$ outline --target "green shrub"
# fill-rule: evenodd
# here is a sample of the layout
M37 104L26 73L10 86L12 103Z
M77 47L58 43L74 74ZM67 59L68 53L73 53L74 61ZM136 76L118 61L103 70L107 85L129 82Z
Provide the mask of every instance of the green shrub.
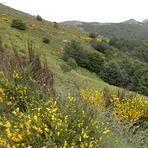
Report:
M117 45L118 39L116 38L111 38L109 42L110 45L113 46Z
M97 34L95 33L90 33L89 36L90 38L94 38L94 40L97 36Z
M76 69L78 65L77 64L75 60L76 59L74 59L70 57L67 62L68 62L68 64L72 69Z
M57 29L59 29L59 26L57 22L54 22L54 27Z
M74 40L70 41L72 42L68 42L68 43L64 48L63 56L63 60L67 61L69 57L70 58L71 57L76 60L77 64L82 67L87 68L88 64L88 62L89 54L86 49L85 51L78 41Z
M45 37L43 37L43 42L47 44L50 42L49 38Z
M91 46L96 50L102 53L105 53L106 50L111 48L106 42L102 41L102 42L94 40L91 40L90 43Z
M27 28L25 23L23 23L21 19L13 19L11 25L11 27L22 30L26 30Z
M60 65L61 70L64 72L70 72L72 68L68 65L65 63L64 63Z
M42 21L42 17L38 15L37 14L36 18L38 21Z
M93 72L97 73L98 74L99 73L101 69L104 64L105 61L103 56L98 52L92 52L90 55L89 61L89 65L88 68Z

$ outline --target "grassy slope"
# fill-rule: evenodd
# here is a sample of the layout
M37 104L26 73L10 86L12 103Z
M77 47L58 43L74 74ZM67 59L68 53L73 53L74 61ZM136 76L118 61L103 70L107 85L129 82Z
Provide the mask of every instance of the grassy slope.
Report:
M98 89L107 87L110 91L112 93L116 92L118 88L105 83L93 73L90 72L85 69L79 67L77 70L71 70L73 71L64 74L60 68L60 64L64 62L61 58L62 53L60 48L64 48L65 44L67 44L62 41L66 39L69 40L76 39L75 35L76 36L84 37L88 37L88 33L64 26L60 25L59 28L61 29L57 29L54 27L54 23L48 22L44 20L41 22L37 21L36 18L28 14L23 13L9 8L4 6L0 5L0 17L4 17L9 19L12 20L12 18L20 18L27 24L33 25L33 24L37 26L35 27L28 26L28 29L25 31L21 31L10 27L11 22L7 21L1 21L0 19L0 37L2 37L3 42L3 46L5 50L5 52L9 54L12 47L11 42L14 42L15 45L18 50L22 55L27 53L28 40L33 40L33 45L35 49L43 55L43 59L45 56L54 74L54 79L56 90L61 97L61 98L65 98L69 92L74 93L78 90L82 88L91 88ZM117 147L126 148L130 146L133 147L131 143L128 143L126 137L124 139L123 136L120 139L120 134L115 135L113 131L110 135L110 136L106 136L105 143L109 143L111 144L105 147ZM86 40L81 39L81 43L83 47L88 49L89 50L93 50L89 45ZM43 37L46 36L50 38L50 44L44 44L42 41L42 37ZM115 143L111 137L118 137L119 144L115 144ZM104 120L105 116L104 114L97 120ZM65 32L65 34L60 33L59 31ZM17 38L16 34L20 34ZM6 13L6 16L1 15ZM102 117L103 119L100 118Z
M11 20L14 18L18 18L23 20L28 26L26 31L16 30L18 29L11 28L11 22L7 21L4 21L0 20L0 36L2 37L3 45L4 48L7 53L9 53L12 47L11 42L14 42L15 45L18 50L21 54L26 54L27 52L28 45L28 41L33 41L33 46L41 55L45 56L50 66L54 73L55 82L55 86L58 93L59 91L59 95L67 95L68 92L74 92L82 88L92 88L98 89L107 87L113 94L118 88L105 83L99 78L94 74L82 68L78 68L77 70L69 72L70 73L63 73L61 69L60 70L60 65L64 62L61 58L62 52L62 50L66 44L63 40L67 40L69 41L75 39L81 38L80 40L83 47L88 49L89 50L93 50L87 42L88 34L87 32L81 31L76 29L61 25L59 25L59 29L58 29L54 27L54 23L46 21L46 20L41 21L37 21L35 17L25 13L10 8L2 5L0 3L0 15L1 19L4 18ZM49 38L50 40L50 44L45 44L41 41L44 36ZM82 36L83 37L87 39L82 39ZM15 35L18 34L19 36Z

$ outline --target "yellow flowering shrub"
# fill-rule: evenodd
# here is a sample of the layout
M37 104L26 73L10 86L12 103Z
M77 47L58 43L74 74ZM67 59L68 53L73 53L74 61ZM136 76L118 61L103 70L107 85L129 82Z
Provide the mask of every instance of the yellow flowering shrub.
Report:
M97 110L101 111L105 111L106 103L104 98L104 94L103 91L99 90L101 91L90 89L83 90L85 89L83 89L79 92L81 92L81 95L85 102L87 102L93 104L97 106Z
M145 98L143 97L139 97L141 96L137 97L131 98L124 97L124 100L123 98L121 102L115 95L112 100L111 98L111 102L113 102L113 106L114 112L111 114L118 116L118 121L125 120L129 121L130 122L135 122L139 119L144 118L148 118L148 101L146 97Z
M3 17L0 17L0 20L5 21L11 22L12 21L8 19Z
M104 109L103 97L103 93L101 92L90 90L90 94L88 90L81 90L81 95L76 97L72 97L69 93L68 100L64 104L57 99L51 98L47 95L43 93L39 94L39 92L36 87L37 92L32 93L32 91L29 85L34 86L28 83L35 81L29 76L27 82L23 81L25 85L22 85L22 81L27 78L14 70L12 74L13 81L6 76L1 72L2 80L1 78L0 97L0 103L7 102L7 106L12 106L9 114L4 113L0 115L0 127L4 130L0 134L1 141L0 144L7 147L38 147L40 144L40 147L89 147L98 147L105 138L103 136L107 135L110 131L106 127L105 123L98 122L96 116L99 111ZM25 103L26 110L21 109L24 106L19 106L17 101L19 97L21 104ZM89 97L85 96L89 94Z

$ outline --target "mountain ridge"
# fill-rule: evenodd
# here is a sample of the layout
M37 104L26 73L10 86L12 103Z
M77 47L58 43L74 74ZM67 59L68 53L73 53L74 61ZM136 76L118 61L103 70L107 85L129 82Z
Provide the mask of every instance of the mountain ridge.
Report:
M130 39L147 40L148 34L148 19L146 19L141 22L138 21L134 19L130 19L120 23L109 23L91 22L84 22L73 20L75 21L68 21L62 22L59 24L65 25L82 30L89 32L94 32L102 36L110 38L112 37L125 38Z

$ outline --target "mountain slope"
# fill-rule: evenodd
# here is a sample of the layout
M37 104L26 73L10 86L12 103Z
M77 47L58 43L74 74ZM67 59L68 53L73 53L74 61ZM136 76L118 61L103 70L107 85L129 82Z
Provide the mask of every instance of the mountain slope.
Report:
M95 50L90 46L89 42L90 38L88 37L89 33L65 26L59 24L58 29L56 26L55 28L55 23L49 22L45 20L41 21L37 21L35 16L32 16L29 14L24 13L20 11L15 10L1 4L0 5L0 36L2 40L3 47L6 53L10 55L12 47L11 41L13 43L20 54L27 54L28 50L28 41L32 41L33 45L33 48L41 54L43 58L46 57L47 61L51 68L54 74L54 82L56 89L60 96L61 95L67 95L67 93L71 91L73 92L78 90L79 89L88 87L89 88L95 88L99 89L100 88L109 87L111 91L116 92L117 87L113 86L111 86L108 84L103 82L96 74L92 74L92 73L85 69L80 67L74 71L68 72L70 73L64 73L59 66L66 63L61 59L63 50L68 41L74 40L78 40L81 42L81 46L86 49L89 50ZM11 21L13 18L22 19L27 25L27 30L24 31L16 29L11 27ZM50 44L46 44L42 42L42 37L48 37L50 40Z
M94 40L89 37L89 33L84 31L80 31L80 30L59 24L46 21L47 20L38 21L35 16L30 15L10 8L2 5L0 5L0 36L2 39L2 45L6 53L10 56L12 48L15 44L15 47L22 56L27 54L28 50L28 41L32 42L34 48L41 56L43 60L46 56L47 61L51 68L54 74L55 80L54 79L55 86L58 91L61 95L66 95L70 91L74 92L83 88L92 87L97 89L102 88L108 87L110 91L115 92L118 88L111 85L114 85L136 91L142 94L147 95L147 83L143 81L147 79L145 74L141 72L141 68L147 69L147 55L148 41L136 41L120 39L121 40L110 40L106 38L99 36ZM68 67L68 59L64 61L63 55L65 54L64 50L65 46L71 49L66 53L69 58L73 58L79 66L77 69L64 73L63 70L63 65ZM27 26L27 30L19 30L11 27L11 23L14 18L21 19ZM110 63L112 63L115 65L116 77L112 74L109 80L107 75L111 69L109 67ZM50 41L50 44L46 44L42 41L44 37L48 38ZM92 23L93 26L98 25L102 26L102 24L96 23ZM106 77L105 76L104 68L107 68ZM81 25L81 23L75 21L76 24ZM134 74L139 73L137 78ZM76 40L76 42L71 42L72 40ZM138 71L136 66L140 66L139 67ZM72 53L71 56L67 54ZM103 59L100 62L99 59ZM121 76L123 79L120 80ZM109 26L105 24L104 26ZM101 81L100 77L103 79ZM147 70L144 72L147 73ZM114 71L110 72L113 73Z
M74 23L77 21L71 21L63 22L60 24L66 25L79 29L84 30L90 32L95 32L102 36L110 38L111 37L124 38L131 39L146 40L148 35L148 24L146 20L142 21L144 22L139 22L133 19L131 19L121 23L102 23L96 22L88 23L84 22Z

